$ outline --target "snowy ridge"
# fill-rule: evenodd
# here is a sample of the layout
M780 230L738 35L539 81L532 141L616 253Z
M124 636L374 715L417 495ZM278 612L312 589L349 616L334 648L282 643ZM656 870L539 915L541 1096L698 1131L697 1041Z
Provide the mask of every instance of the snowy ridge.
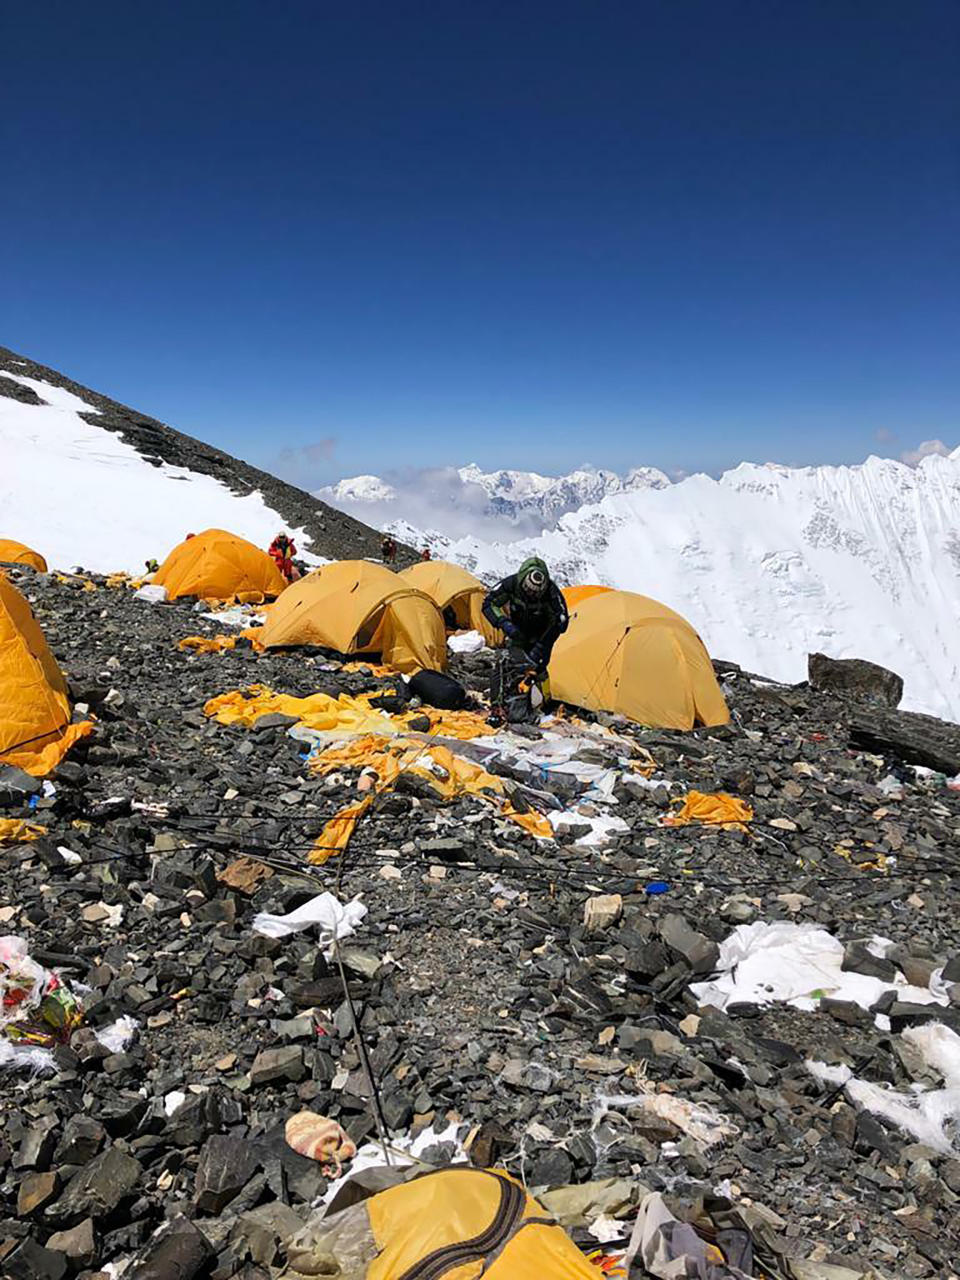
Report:
M93 572L143 572L146 558L161 558L189 532L222 526L265 548L282 528L303 546L302 530L290 528L257 492L241 497L213 477L166 464L153 465L115 433L87 423L79 414L99 414L99 410L63 387L0 369L0 376L32 390L44 403L25 403L0 395L0 536L21 541L40 551L52 568L82 567Z
M415 527L427 517L441 521L442 534L451 538L475 532L490 538L535 534L552 527L561 516L614 494L651 488L665 488L672 482L656 468L636 468L623 477L612 471L587 466L557 478L520 470L482 471L475 463L459 468L420 469L383 478L370 475L353 476L316 492L316 496L361 519L387 526L404 519Z
M787 682L805 679L807 653L820 650L834 657L864 657L899 671L905 678L904 707L958 720L960 713L960 451L924 458L916 468L873 456L860 466L793 469L745 463L716 480L700 474L663 489L616 494L561 518L554 529L538 537L500 543L434 538L436 549L488 578L510 571L526 554L542 554L563 582L598 582L647 594L680 611L694 623L712 653Z

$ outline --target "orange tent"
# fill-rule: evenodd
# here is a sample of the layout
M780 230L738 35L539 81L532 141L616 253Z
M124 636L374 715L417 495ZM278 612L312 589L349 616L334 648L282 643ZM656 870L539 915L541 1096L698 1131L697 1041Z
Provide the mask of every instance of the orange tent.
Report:
M618 713L646 726L689 730L698 725L720 725L729 722L729 712L716 679L708 653L694 629L681 615L652 599L628 591L601 591L581 600L571 612L569 627L556 643L549 666L551 691L558 700L591 710Z
M247 540L223 530L210 529L186 539L171 551L153 577L152 584L165 586L169 600L187 596L218 600L237 600L244 603L253 603L279 595L287 584L272 558Z
M92 731L92 723L72 724L66 681L26 600L0 572L0 763L13 765L35 776L43 776L55 768L74 742Z
M0 563L20 564L30 566L40 572L44 573L48 571L47 563L43 556L26 545L18 541L7 539L0 539Z
M399 574L414 587L430 596L445 616L445 622L452 623L451 630L478 631L490 648L503 645L504 635L489 623L482 611L487 589L482 582L462 566L439 560L418 562Z
M577 585L562 588L562 593L569 610L573 609L583 600L613 589L609 587L600 585Z
M361 560L334 562L317 569L290 586L269 612L265 625L256 633L258 643L265 648L308 646L320 646L345 654L381 653L384 663L406 673L423 669L443 670L446 665L446 633L441 613L433 599L382 565Z

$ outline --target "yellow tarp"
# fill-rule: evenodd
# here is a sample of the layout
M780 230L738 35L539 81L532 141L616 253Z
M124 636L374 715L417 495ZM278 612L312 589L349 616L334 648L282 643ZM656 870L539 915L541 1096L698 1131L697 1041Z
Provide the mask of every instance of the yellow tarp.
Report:
M0 563L6 563L27 565L43 573L47 573L47 563L44 557L25 544L11 539L0 539Z
M729 714L706 650L695 631L680 615L653 600L633 593L612 590L597 592L580 600L572 610L568 630L557 641L548 669L554 698L589 710L619 713L646 726L690 730L698 724L717 725L729 722Z
M384 663L404 673L423 669L444 670L446 665L446 635L442 615L433 600L385 567L365 561L341 561L320 567L289 587L271 611L258 639L265 648L319 646L345 654L379 653Z
M679 826L694 823L709 825L720 825L733 829L747 830L746 824L753 820L753 809L743 801L726 793L704 793L691 790L684 799L679 810L663 819L664 825Z
M209 653L229 651L235 649L237 641L237 636L219 634L214 637L195 635L185 637L179 641L178 648L184 651L193 651L199 653Z
M468 794L485 799L498 806L501 816L517 823L534 836L552 839L554 832L547 818L534 811L520 813L511 805L503 778L488 772L479 765L456 755L447 746L408 739L369 735L327 749L311 759L309 768L322 776L341 768L369 769L377 775L377 785L363 800L342 810L326 825L309 857L310 862L319 864L346 847L359 819L377 796L392 789L401 774L422 778L441 796L450 800Z
M382 695L375 692L355 695L341 694L336 698L321 692L301 698L276 693L263 685L253 685L247 692L236 690L215 697L205 704L204 713L224 725L239 724L251 728L259 717L270 714L294 715L306 728L338 736L347 737L369 733L385 736L408 733L410 720L425 716L430 720L430 735L462 739L487 736L495 732L478 713L466 711L448 711L424 707L415 711L389 713L372 706L372 700Z
M72 725L66 681L26 600L4 575L0 574L0 763L16 766L34 776L44 776L56 767L76 741L93 731L91 721Z
M20 819L0 818L0 845L34 841L47 833L46 827Z
M467 1245L462 1258L452 1257L459 1265L442 1270L444 1280L509 1280L598 1280L601 1271L585 1258L562 1229L515 1179L501 1171L474 1170L464 1167L435 1173L388 1189L366 1201L369 1221L379 1252L366 1271L367 1280L394 1280L417 1271L417 1264L442 1251L476 1241L473 1253ZM424 1269L424 1274L441 1274Z
M152 584L165 586L169 600L190 596L221 601L230 600L252 603L280 595L287 584L272 558L247 540L224 530L209 529L182 542L171 551L152 578Z
M486 591L484 584L462 566L440 560L430 560L417 563L401 572L400 576L413 586L431 597L444 615L445 624L452 630L474 630L480 632L489 647L503 646L504 634L489 623L482 612Z

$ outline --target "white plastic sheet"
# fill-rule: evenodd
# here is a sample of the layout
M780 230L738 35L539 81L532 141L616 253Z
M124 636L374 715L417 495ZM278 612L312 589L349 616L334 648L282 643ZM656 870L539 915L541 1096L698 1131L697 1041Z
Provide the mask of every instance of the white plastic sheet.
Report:
M920 1142L944 1154L957 1154L960 1149L960 1036L943 1024L933 1023L905 1029L901 1037L918 1051L924 1063L943 1077L943 1088L921 1089L918 1085L908 1091L901 1091L878 1083L857 1078L848 1066L831 1066L815 1061L808 1061L805 1066L824 1085L843 1086L850 1100L866 1110L887 1120Z
M851 1001L869 1010L886 991L894 990L902 1001L947 1004L946 995L939 990L912 986L900 975L891 982L841 969L845 945L826 931L812 924L759 921L738 926L721 944L718 968L721 976L711 981L692 985L691 990L700 1004L723 1009L734 1003L765 1005L782 1002L807 1011L816 1010L821 996Z
M316 896L286 915L263 913L256 915L253 922L254 931L271 938L282 938L316 925L319 930L321 947L328 955L332 950L334 939L342 940L353 934L367 913L366 905L357 900L344 904L328 891Z

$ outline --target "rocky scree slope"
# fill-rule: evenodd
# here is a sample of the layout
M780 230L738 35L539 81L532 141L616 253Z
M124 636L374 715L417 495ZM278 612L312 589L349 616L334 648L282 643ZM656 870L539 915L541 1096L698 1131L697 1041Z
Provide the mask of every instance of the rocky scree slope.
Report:
M276 511L293 529L302 529L311 541L304 549L331 560L379 556L380 533L293 485L80 384L54 370L0 346L0 368L18 377L28 377L66 390L93 407L98 412L79 415L92 426L116 433L149 463L174 466L215 479L240 496L260 492L267 506ZM27 404L43 404L42 395L32 388L0 375L0 395ZM407 548L402 548L400 560L412 563L415 558ZM77 506L77 519L90 518ZM114 532L122 543L123 529Z
M613 810L627 825L599 849L578 847L579 830L539 843L472 798L449 805L411 778L360 823L346 858L309 869L304 857L326 819L356 797L356 775L311 776L284 717L269 717L250 732L206 719L207 698L257 681L291 694L381 689L392 684L313 655L256 656L249 648L195 657L176 648L184 634L221 629L184 603L151 607L131 594L13 570L80 699L94 708L99 728L59 769L31 812L26 780L0 770L0 816L29 816L49 827L44 839L3 849L2 931L26 938L33 957L88 987L86 1022L56 1054L56 1072L36 1079L8 1072L0 1104L0 1270L19 1279L98 1274L105 1264L135 1258L130 1280L157 1280L171 1269L156 1228L175 1220L183 1280L269 1280L283 1273L287 1244L327 1184L319 1166L285 1146L283 1122L304 1106L339 1120L358 1143L375 1134L370 1098L339 979L308 932L274 940L251 931L257 911L287 912L324 888L362 898L370 914L342 951L390 1132L480 1126L473 1158L503 1163L534 1187L621 1176L664 1191L677 1206L714 1191L767 1206L780 1256L846 1267L832 1277L945 1277L959 1252L960 1149L928 1146L813 1078L804 1061L814 1058L896 1091L939 1084L898 1029L877 1030L873 1014L845 1001L804 1012L781 1004L701 1008L690 987L718 966L718 946L737 925L754 920L817 924L846 943L851 965L924 979L941 966L960 974L960 935L956 891L960 794L884 749L859 749L850 727L866 710L850 697L761 681L722 663L735 720L726 729L683 734L618 726L651 752L658 766L649 784L620 777ZM755 807L749 832L661 825L672 798L691 789L731 791ZM709 1147L644 1104L651 1091L723 1119L726 1135ZM242 893L217 877L242 852L269 859L275 872ZM93 1034L121 1014L137 1019L139 1031L127 1049L110 1053ZM599 894L620 894L620 910L594 931L584 928L585 904ZM476 689L487 680L490 655L480 654L455 668ZM948 1003L922 1015L960 1030L959 986ZM891 959L880 963L861 944L876 934L892 940ZM448 1136L423 1154L441 1165L457 1152ZM939 726L940 751L960 753L955 727ZM615 764L616 750L595 743L586 758ZM575 803L561 778L543 783ZM883 712L890 742L899 715Z

